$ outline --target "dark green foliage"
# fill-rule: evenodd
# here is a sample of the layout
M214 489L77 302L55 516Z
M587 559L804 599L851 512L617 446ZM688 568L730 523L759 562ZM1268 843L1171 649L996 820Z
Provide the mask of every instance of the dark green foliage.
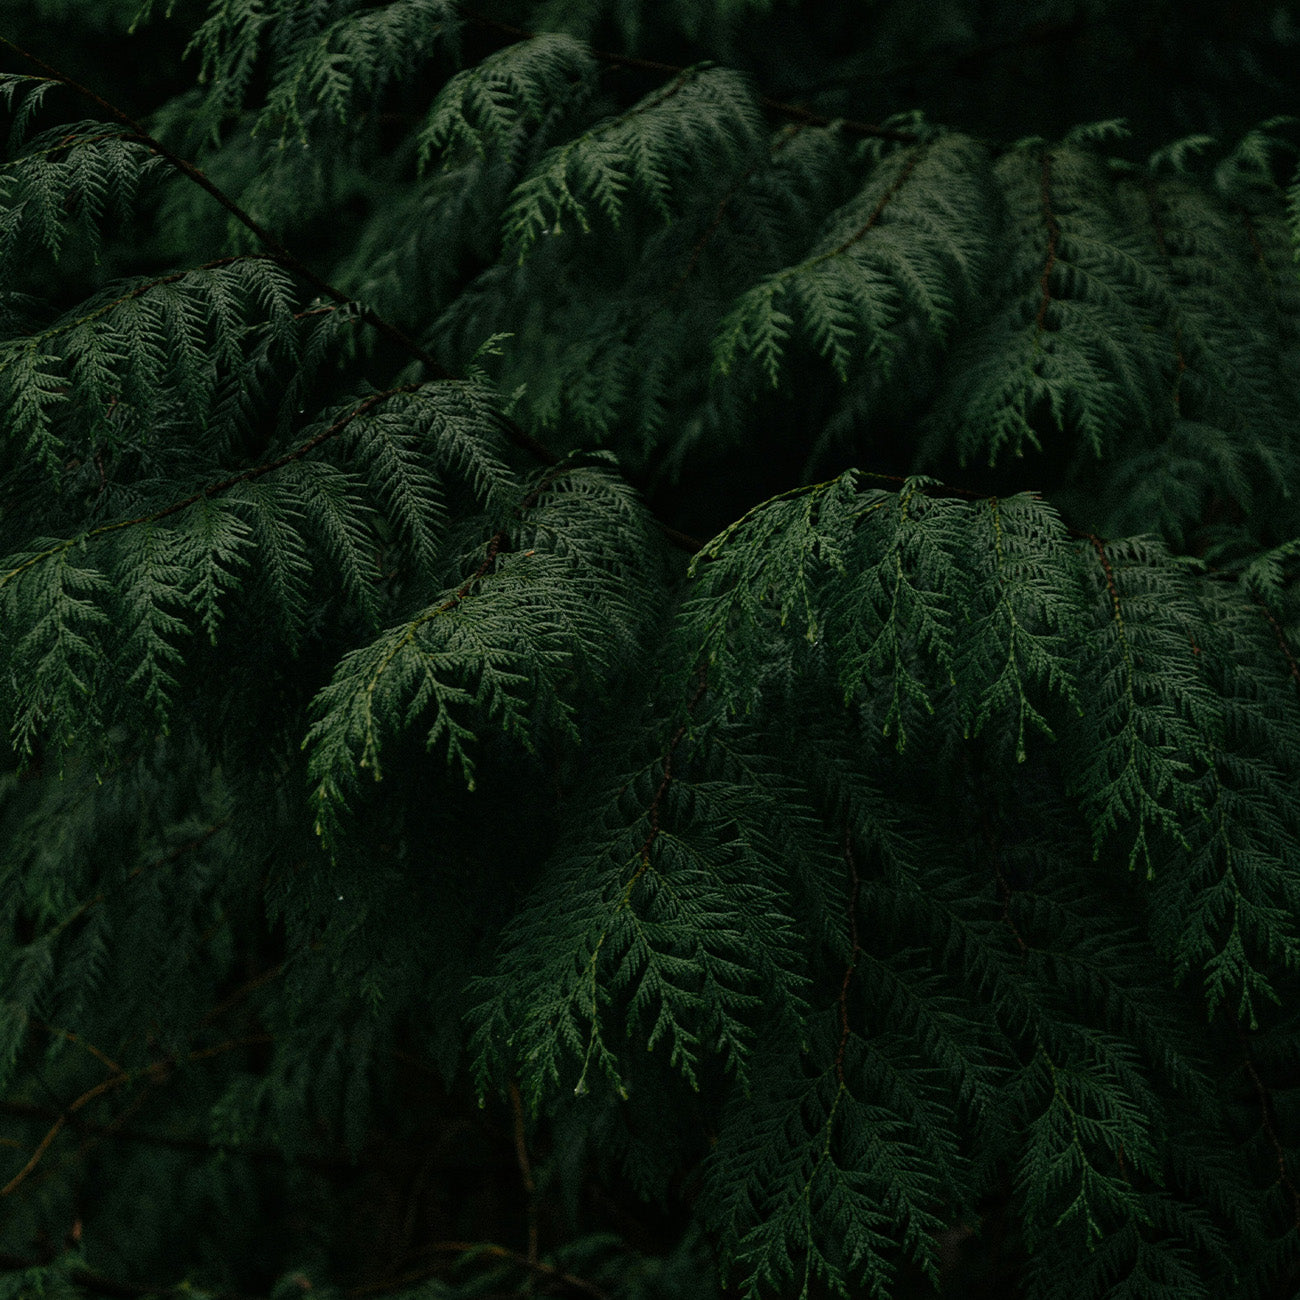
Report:
M167 1294L684 1297L1292 1297L1300 1287L1300 599L1300 136L1289 118L1300 11L1273 0L1175 16L1164 3L1033 4L504 3L479 11L441 0L57 5L0 24L8 149L0 174L0 703L10 748L0 783L0 1299ZM123 35L131 22L160 79L143 121L47 64ZM1129 107L1087 88L1105 50L1133 84ZM188 46L199 84L181 90L174 63Z

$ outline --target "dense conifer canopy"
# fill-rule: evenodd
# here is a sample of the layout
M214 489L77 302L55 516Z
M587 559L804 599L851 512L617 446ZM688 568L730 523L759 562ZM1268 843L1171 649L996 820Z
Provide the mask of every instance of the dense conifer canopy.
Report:
M793 3L776 0L173 0L0 6L0 714L0 1300L189 1294L207 1297L560 1295L652 1300L742 1297L1290 1298L1300 1286L1300 130L1295 119L1300 5L1091 0Z

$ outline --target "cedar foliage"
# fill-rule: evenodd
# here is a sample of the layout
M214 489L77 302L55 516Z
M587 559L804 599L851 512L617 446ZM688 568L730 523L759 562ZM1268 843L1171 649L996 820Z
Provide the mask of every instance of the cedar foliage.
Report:
M266 1295L868 1296L1285 1297L1300 1285L1300 601L1294 580L1300 551L1300 150L1284 97L1300 28L1296 5L1097 3L783 6L748 0L691 3L218 0L133 15L150 57L188 45L197 84L158 96L142 122L43 61L124 39L131 6L43 4L7 28L7 150L0 180L0 694L9 746L0 780L1 1296ZM1138 140L1095 113L1097 70L1130 89ZM971 108L971 76L1017 107ZM1256 117L1230 119L1217 77Z

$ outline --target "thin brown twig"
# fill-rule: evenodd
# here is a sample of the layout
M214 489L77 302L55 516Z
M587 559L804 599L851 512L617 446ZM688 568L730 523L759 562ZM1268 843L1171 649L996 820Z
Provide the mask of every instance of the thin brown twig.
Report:
M687 265L659 302L662 307L679 294L694 272L706 247L720 228L730 205L747 183L756 175L763 165L780 152L801 132L806 129L803 123L784 131L765 158L755 161L729 188L719 201L710 224L694 243Z
M78 1119L71 1122L69 1126L82 1137L78 1155L83 1167L86 1155L93 1146L104 1138L115 1139L119 1133L125 1131L128 1123L140 1113L150 1101L152 1094L150 1088L142 1087L114 1117L102 1126L103 1132L94 1132L82 1121Z
M51 1025L37 1017L28 1015L20 1010L19 1014L24 1019L51 1034L81 1047L111 1071L118 1074L125 1073L123 1067L96 1046L73 1031Z
M148 871L176 860L199 846L229 824L232 819L227 816L210 825L198 836L175 846L162 856L148 863L139 864L124 877L124 884ZM85 900L43 936L46 940L60 933L74 923L90 910L107 899L107 891L102 890Z
M1239 1024L1236 1028L1241 1046L1244 1069L1256 1092L1260 1108L1262 1130L1274 1153L1278 1172L1277 1181L1289 1194L1292 1204L1294 1228L1300 1234L1300 1192L1289 1170L1284 1149L1274 1126L1270 1093L1259 1076L1251 1056L1249 1040Z
M13 1193L35 1169L55 1139L76 1112L92 1101L137 1076L133 1074L119 1073L112 1074L74 1100L57 1118L40 1141L28 1161L0 1190L0 1198Z
M521 1093L517 1083L511 1081L508 1091L512 1109L515 1152L526 1201L527 1231L527 1258L530 1269L537 1265L539 1257L539 1209L536 1185L527 1148L524 1111Z
M923 144L913 152L894 180L880 197L866 221L854 232L828 254L828 258L838 257L863 238L878 223L885 209L909 178L922 157L927 150Z
M561 1268L541 1261L532 1262L523 1254L496 1243L449 1240L430 1243L420 1249L422 1254L437 1254L480 1255L509 1262L526 1269L534 1275L582 1292L596 1300L609 1300L607 1293L596 1285ZM374 1282L366 1283L348 1289L344 1294L351 1297L374 1294L405 1288L427 1279L442 1271L441 1267L423 1267Z
M1105 551L1105 543L1100 537L1090 533L1079 534L1091 543L1097 554L1102 567L1110 600L1115 617L1122 621L1119 595L1111 562Z
M1256 602L1273 630L1279 647L1287 663L1290 676L1300 692L1300 668L1288 643L1282 626L1267 605L1261 599Z
M135 1071L113 1073L81 1094L65 1108L47 1131L26 1163L0 1190L0 1198L12 1194L36 1168L61 1131L78 1112L93 1101L127 1083L143 1079L158 1081L163 1080L178 1063L192 1063L244 1047L271 1041L269 1035L258 1034L191 1051L178 1061L173 1057L165 1057Z

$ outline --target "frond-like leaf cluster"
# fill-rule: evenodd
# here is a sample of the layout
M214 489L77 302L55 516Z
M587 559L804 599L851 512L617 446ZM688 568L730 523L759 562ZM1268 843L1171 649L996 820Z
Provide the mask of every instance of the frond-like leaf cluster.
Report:
M1200 131L1199 102L1160 83L1161 60L1201 67L1156 0L1043 3L911 6L538 0L480 9L438 0L214 0L191 26L200 86L129 115L53 68L0 74L9 146L0 167L0 724L11 748L0 774L0 1297L196 1290L212 1296L397 1291L413 1300L541 1290L641 1299L997 1295L1158 1300L1292 1295L1300 1272L1300 495L1300 191L1292 120ZM1258 102L1286 81L1300 37L1278 4L1186 19ZM1095 70L1095 44L1141 71L1142 103L1177 101L1145 159L1115 119L1083 124L1073 63ZM986 63L1061 88L1062 104L971 108ZM61 21L115 50L126 20L107 0ZM166 52L189 12L142 6L145 48Z
M522 260L542 236L562 234L566 220L588 233L596 210L612 225L618 227L628 194L668 221L683 187L692 181L736 171L757 148L758 126L752 97L742 79L726 69L689 69L617 118L599 124L544 156L537 168L517 186L504 215L506 243Z

